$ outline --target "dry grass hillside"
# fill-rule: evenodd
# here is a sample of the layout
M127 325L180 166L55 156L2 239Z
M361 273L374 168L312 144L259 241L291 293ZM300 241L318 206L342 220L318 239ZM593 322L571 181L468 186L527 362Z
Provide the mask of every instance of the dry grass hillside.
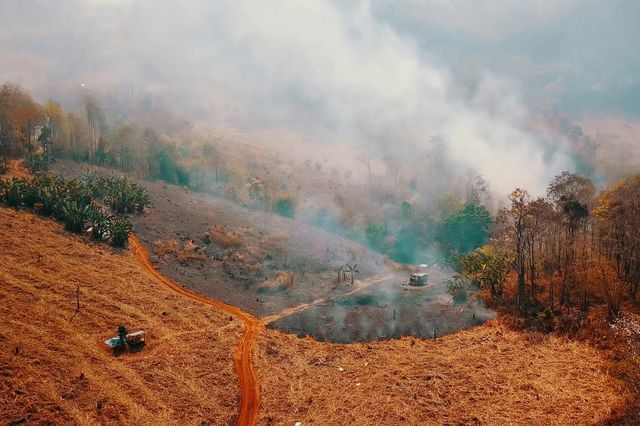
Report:
M90 245L80 238L66 234L60 225L28 213L0 207L0 419L2 424L20 421L30 424L230 424L238 413L239 392L233 360L233 352L242 330L240 321L214 309L174 294L143 272L131 251L115 251L104 245ZM142 352L115 357L102 341L115 335L120 323L132 330L146 329L148 343ZM76 309L76 287L80 285L80 313L72 318Z
M625 403L620 384L607 374L607 360L596 350L586 345L551 336L510 331L496 320L479 327L428 341L412 338L368 344L329 344L282 334L268 329L258 340L256 362L262 389L260 424L301 424L334 425L354 424L363 425L471 424L568 425L599 424L623 408Z
M240 406L238 381L234 367L234 350L242 332L240 320L174 293L145 273L131 251L117 251L65 233L60 225L27 212L0 208L0 419L3 423L64 424L232 424ZM330 344L266 329L261 332L253 349L260 390L259 424L389 424L598 424L622 412L628 397L620 383L608 374L610 360L593 347L554 336L512 331L498 320L434 340L410 338L364 344ZM147 330L148 344L142 352L115 357L101 342L114 335L119 324ZM81 290L81 310L75 317L77 285Z

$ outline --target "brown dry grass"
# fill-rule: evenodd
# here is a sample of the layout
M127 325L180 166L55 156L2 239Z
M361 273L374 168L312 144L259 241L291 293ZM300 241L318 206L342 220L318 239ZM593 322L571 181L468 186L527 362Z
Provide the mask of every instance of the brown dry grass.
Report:
M274 277L260 284L258 288L258 292L269 293L274 293L286 291L290 289L293 285L294 281L294 274L290 272L284 271L276 271Z
M60 225L28 213L0 208L0 419L9 422L27 417L33 424L85 424L108 423L127 424L230 423L237 414L239 391L233 361L233 351L242 329L241 323L225 314L172 293L144 273L132 253L114 251L103 245L89 245L80 238L65 234ZM104 340L115 335L117 326L122 323L131 330L146 329L148 345L139 353L126 353L117 358L103 344ZM81 285L81 311L74 319L76 285Z
M243 241L239 233L230 230L218 225L215 225L210 228L209 233L212 241L216 244L224 248L238 247L243 245Z
M14 177L25 178L30 178L29 174L24 168L22 161L16 160L11 160L8 164L8 168L7 173L2 178L10 178Z
M219 312L177 296L142 273L136 259L128 252L115 252L102 245L89 246L79 238L66 235L58 224L21 212L0 208L0 419L16 420L28 415L31 422L65 424L126 423L130 424L229 423L236 414L239 399L232 352L241 331L240 323ZM606 373L608 361L598 350L584 344L538 334L511 331L495 320L483 326L432 341L408 338L372 344L343 345L323 343L267 330L259 338L254 349L262 396L260 420L261 424L407 424L580 424L599 423L624 404L626 396L620 383ZM102 344L122 322L131 329L146 328L150 344L140 353L115 358ZM76 284L82 285L82 311L72 321Z
M158 240L154 242L153 249L154 252L157 256L162 258L166 254L177 254L180 249L180 244L175 240Z
M202 262L206 260L205 254L198 250L198 246L191 241L185 242L181 250L180 245L176 240L156 240L153 245L153 252L159 257L163 258L167 254L173 254L182 265L187 264L189 260L194 260Z
M395 425L400 424L592 424L601 422L624 405L626 396L620 383L607 374L607 360L595 349L586 345L551 336L511 331L495 320L482 326L430 341L408 338L369 344L330 344L283 334L277 331L267 330L258 340L256 361L262 388L261 424L291 424L295 423L328 425L357 424Z

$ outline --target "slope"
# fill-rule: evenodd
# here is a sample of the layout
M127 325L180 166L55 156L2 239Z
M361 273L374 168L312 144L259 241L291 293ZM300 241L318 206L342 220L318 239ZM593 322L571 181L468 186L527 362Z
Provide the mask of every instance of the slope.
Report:
M134 254L128 251L114 251L102 245L90 245L78 238L67 235L57 223L26 213L0 207L0 377L0 418L9 421L26 420L35 423L76 424L114 423L155 424L201 423L228 424L236 418L240 397L234 364L234 349L243 329L241 322L230 315L176 294L143 272ZM142 352L115 357L101 342L115 334L120 323L131 329L144 328L147 332L148 344ZM74 317L78 285L80 289L80 312Z

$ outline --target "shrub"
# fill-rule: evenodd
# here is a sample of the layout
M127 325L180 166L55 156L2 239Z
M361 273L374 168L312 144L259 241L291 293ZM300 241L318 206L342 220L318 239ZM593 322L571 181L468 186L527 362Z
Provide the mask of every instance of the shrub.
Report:
M294 280L294 274L286 271L276 271L274 278L263 282L257 289L258 293L278 293L283 292L289 290L293 286Z
M2 199L8 206L13 207L17 207L22 203L23 199L23 194L25 187L27 183L23 178L13 178L0 182L0 194Z
M188 260L194 260L203 261L206 257L192 241L187 241L184 245L183 249L176 253L176 257L181 264L186 264Z
M133 231L133 227L130 222L125 219L119 218L115 218L110 221L109 232L111 236L111 245L114 247L124 247L127 241L129 234Z
M295 213L295 206L293 201L289 198L282 198L277 200L274 206L274 210L278 215L290 218L293 218Z
M242 245L243 243L240 237L233 232L225 229L218 225L214 225L210 230L210 236L212 241L216 244L224 248L237 247Z
M85 220L88 216L89 206L84 206L74 200L68 200L62 207L63 216L62 220L63 220L65 229L71 232L78 233L82 233L84 229Z
M157 256L162 257L166 254L176 254L180 249L180 244L175 240L159 240L154 243L154 252Z
M35 152L37 153L32 153L27 156L25 161L25 165L31 174L35 174L48 171L50 164L54 164L55 160L51 155L45 152Z
M88 211L87 217L90 222L91 228L91 237L96 240L101 240L108 234L111 224L111 217L99 208L95 206L91 206Z

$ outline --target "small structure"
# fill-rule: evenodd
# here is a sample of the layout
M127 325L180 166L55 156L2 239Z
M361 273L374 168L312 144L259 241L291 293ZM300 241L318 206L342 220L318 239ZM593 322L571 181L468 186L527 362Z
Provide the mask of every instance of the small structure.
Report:
M145 337L146 335L144 330L140 330L133 333L127 334L125 338L126 341L129 346L143 346L145 342Z
M115 349L118 348L126 347L130 349L137 349L142 348L145 344L145 340L146 334L144 330L140 330L133 333L126 334L124 338L119 337L114 337L107 340L104 343L111 348Z
M417 273L411 274L409 282L409 285L416 286L422 286L427 284L428 280L428 274L424 272L420 272L422 273Z

